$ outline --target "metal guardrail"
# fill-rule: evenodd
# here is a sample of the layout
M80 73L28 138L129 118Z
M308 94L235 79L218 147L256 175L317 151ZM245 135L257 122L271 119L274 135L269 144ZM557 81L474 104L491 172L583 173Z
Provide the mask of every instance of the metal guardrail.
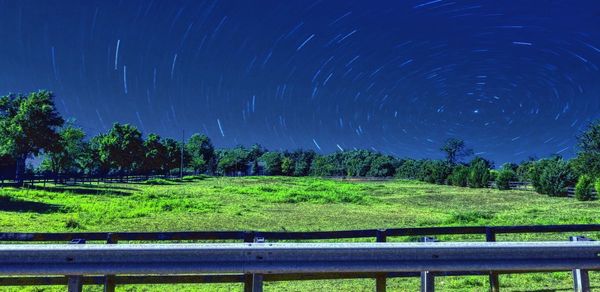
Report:
M92 241L104 241L111 244L140 241L150 242L173 241L242 241L248 243L259 241L273 242L279 240L319 240L353 238L375 239L378 244L387 241L389 237L453 235L483 235L486 242L496 242L496 235L526 233L565 233L569 235L591 232L600 232L600 224L581 224L579 225L508 226L427 227L417 228L375 229L338 231L298 232L227 231L181 232L119 232L115 233L99 232L73 233L0 233L0 242L8 243L13 242L59 242L63 243L77 239ZM106 291L114 291L115 285L128 284L162 284L185 283L244 283L245 291L252 291L255 282L252 274L192 275L154 275L150 276L134 275L108 275L79 276L79 283L89 285L104 285ZM437 276L488 275L491 291L499 291L499 275L513 272L468 270L455 272L433 272L424 274L419 272L389 272L333 273L263 274L263 281L277 281L364 278L376 279L376 291L386 291L386 278L427 276L430 280ZM51 285L68 285L67 278L61 277L38 276L16 277L0 277L0 286ZM586 287L587 272L579 269L582 281L581 286ZM425 242L433 238L424 238ZM0 247L10 245L0 244Z
M209 244L134 244L112 245L0 245L0 274L11 275L68 275L70 291L81 291L81 275L114 274L145 275L161 274L182 275L205 273L235 273L252 274L254 279L253 291L262 291L263 275L293 274L348 273L488 271L504 272L577 270L600 270L600 242L580 241L574 242L482 243L443 243L439 242L405 243L267 243Z

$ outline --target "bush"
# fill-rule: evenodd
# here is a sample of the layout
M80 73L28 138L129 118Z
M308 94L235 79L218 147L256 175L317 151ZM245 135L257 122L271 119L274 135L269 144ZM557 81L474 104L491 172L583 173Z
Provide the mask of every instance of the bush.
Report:
M588 175L582 175L579 179L576 185L575 190L575 196L578 200L583 201L588 201L593 199L593 195L592 193L594 186L594 182L592 178Z
M600 195L600 178L599 178L595 181L595 185L594 185L596 193L596 195L597 197L599 193Z
M542 194L546 194L550 196L566 196L566 188L575 182L575 177L567 162L560 158L555 158L551 159L546 159L537 163L535 172L539 174L539 178L533 180L532 182L537 192Z
M510 183L511 181L515 181L517 178L516 173L511 169L503 169L498 172L496 180L496 187L500 190L509 190L510 188Z
M462 165L458 165L460 166L456 166L453 170L452 173L448 179L449 184L460 187L466 187L468 183L469 170L468 167Z
M476 158L470 163L469 170L469 174L467 180L468 186L472 188L486 188L491 178L489 168L490 163L481 158Z
M448 162L437 160L423 160L418 163L417 174L416 178L421 181L438 184L446 184L447 181L452 171L452 167Z

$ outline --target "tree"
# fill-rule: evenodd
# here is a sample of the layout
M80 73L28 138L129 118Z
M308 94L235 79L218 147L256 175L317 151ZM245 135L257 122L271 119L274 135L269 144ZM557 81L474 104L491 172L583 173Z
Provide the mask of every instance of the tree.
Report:
M25 167L26 159L32 156L35 156L55 145L60 138L58 130L65 122L56 109L53 99L54 97L52 93L48 91L39 91L31 93L27 96L17 94L13 94L6 96L0 98L0 155L8 155L14 158L16 162L16 178L18 183L22 184Z
M305 151L301 150L297 150L291 153L292 158L295 162L293 176L306 176L310 174L311 165L317 154L312 150Z
M446 160L451 164L455 164L462 159L472 155L474 150L467 148L465 142L462 140L454 138L451 138L446 140L444 144L440 150L446 154Z
M190 157L190 161L189 165L193 168L195 172L200 173L208 172L212 173L215 171L216 163L216 158L213 146L210 139L205 135L195 134L191 136L186 145L186 149Z
M281 153L277 152L265 152L259 159L265 163L265 169L264 167L265 174L270 175L281 175L282 173L282 157Z
M281 162L281 169L282 175L288 176L292 176L294 173L295 162L294 161L291 157L284 155Z
M163 171L168 174L174 169L180 168L181 164L181 155L182 147L181 143L171 138L164 138L161 142L165 150L165 156L163 166ZM190 161L186 157L186 153L184 150L184 161Z
M593 199L593 195L592 192L594 189L594 181L592 177L588 175L582 175L579 179L576 185L575 190L575 198L581 201L588 201Z
M225 175L235 175L239 172L246 174L248 161L248 151L245 147L241 146L236 147L231 149L222 149L218 151L218 161L217 170L220 174Z
M394 176L396 171L395 164L396 161L393 157L379 154L376 158L372 160L370 168L366 175L374 177L390 177Z
M458 165L453 168L452 173L448 178L449 183L454 186L465 187L468 185L469 168L463 165Z
M600 120L591 123L586 130L577 136L578 146L579 150L576 158L571 161L572 168L576 174L580 176L586 174L590 175L593 177L600 177Z
M140 131L132 125L115 123L108 133L105 135L99 135L97 140L100 159L109 164L111 168L115 170L122 175L125 174L130 174L137 167L141 166L142 157L144 157L143 150L143 144L142 135Z
M161 171L166 163L167 157L167 151L166 147L162 143L161 137L155 134L149 134L147 138L143 143L144 151L144 159L142 165L142 172L146 174L155 174Z
M72 125L68 125L59 131L59 139L55 145L49 148L46 152L45 159L42 165L44 165L54 173L59 175L61 174L77 172L80 168L78 162L80 162L85 152L86 143L84 142L85 134L83 130Z
M483 188L487 187L490 180L490 172L489 170L491 166L490 162L480 157L476 157L469 165L469 175L467 181L469 187L474 188Z

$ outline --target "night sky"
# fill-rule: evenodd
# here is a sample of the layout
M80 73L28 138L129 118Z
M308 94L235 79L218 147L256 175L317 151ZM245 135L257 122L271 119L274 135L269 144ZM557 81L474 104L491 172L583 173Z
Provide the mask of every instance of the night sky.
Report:
M482 1L440 0L408 1L213 1L132 0L122 1L30 1L0 0L0 94L48 89L57 94L57 104L64 117L72 117L90 136L108 130L113 122L133 123L146 134L152 132L176 138L196 132L207 133L218 148L258 142L272 150L304 148L328 153L342 149L370 149L402 157L442 157L439 148L448 137L463 138L476 153L500 163L559 153L570 158L575 152L575 135L600 113L600 1Z

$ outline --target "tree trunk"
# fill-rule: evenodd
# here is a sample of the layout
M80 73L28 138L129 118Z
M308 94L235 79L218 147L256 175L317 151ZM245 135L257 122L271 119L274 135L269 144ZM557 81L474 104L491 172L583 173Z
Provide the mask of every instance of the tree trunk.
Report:
M18 187L22 187L24 183L25 170L26 156L27 155L22 155L17 158L16 159L16 165L15 180L17 184Z

